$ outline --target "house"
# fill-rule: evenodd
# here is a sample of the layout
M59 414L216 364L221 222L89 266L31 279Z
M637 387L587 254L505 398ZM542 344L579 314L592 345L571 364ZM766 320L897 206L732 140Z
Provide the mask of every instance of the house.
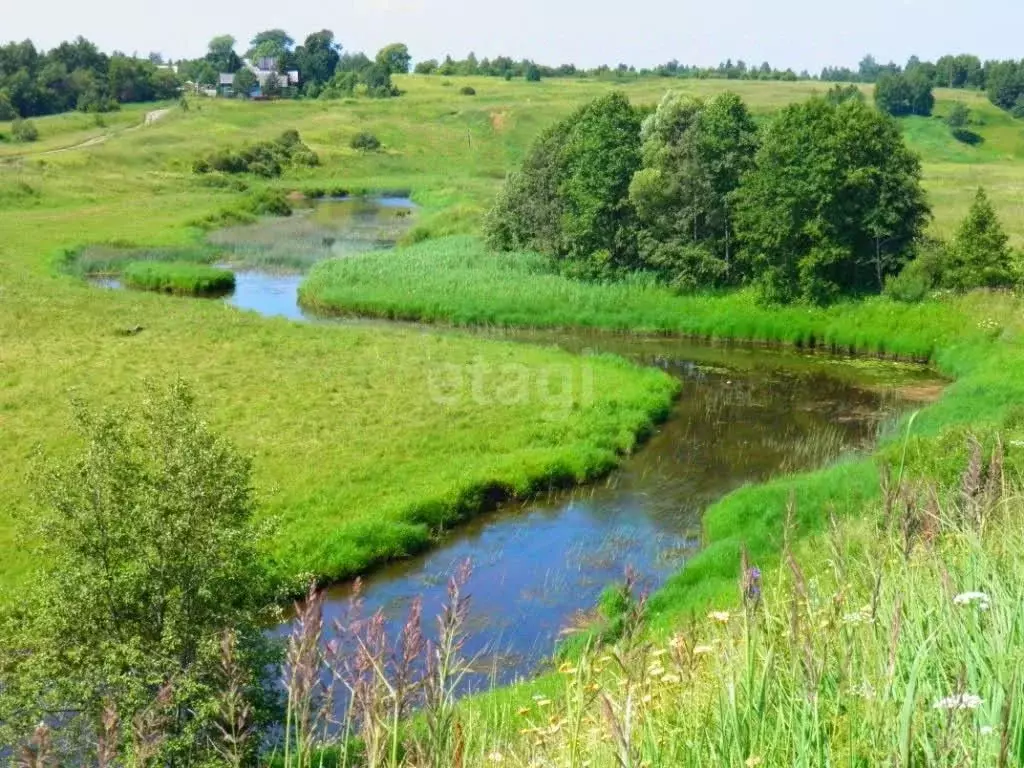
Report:
M271 57L261 57L254 62L247 60L243 60L243 64L256 76L258 87L251 95L255 98L261 98L264 90L272 77L276 77L278 89L283 92L290 87L297 87L299 83L299 72L295 70L289 70L282 73L278 71L276 58Z
M218 83L218 92L220 96L231 97L234 93L234 73L220 73Z
M263 98L263 92L271 77L276 77L278 90L283 92L292 87L298 87L300 80L299 71L291 70L281 73L277 71L276 60L272 57L263 57L254 62L248 59L243 60L243 66L253 74L256 80L256 84L247 95L251 98ZM217 92L220 96L228 97L235 95L234 83L236 78L234 73L219 73Z

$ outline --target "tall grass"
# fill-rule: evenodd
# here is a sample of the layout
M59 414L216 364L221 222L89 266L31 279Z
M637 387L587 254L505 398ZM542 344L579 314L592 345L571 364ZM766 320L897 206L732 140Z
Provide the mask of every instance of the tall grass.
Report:
M968 336L983 341L990 335L973 327L969 313L955 301L933 301L911 306L880 298L838 304L829 308L759 306L752 291L680 296L644 277L604 283L582 282L553 273L542 255L531 253L490 253L477 238L462 236L428 242L386 254L367 254L353 259L325 262L316 266L300 289L300 302L311 310L455 324L542 327L580 327L684 334L713 339L742 339L929 360L943 344Z
M799 539L794 505L782 525L785 547L779 567L766 569L745 550L738 553L737 608L692 616L659 641L631 630L609 644L588 647L558 670L525 704L491 696L458 709L446 728L457 749L423 753L414 748L430 713L405 723L380 721L388 734L371 736L408 748L364 752L366 766L631 766L798 766L849 765L1011 766L1024 761L1024 565L1019 557L1024 498L1005 474L1001 442L987 456L974 451L959 483L943 490L899 476L886 481L880 503L859 520L833 520L818 536ZM390 681L382 663L374 671Z
M235 284L234 272L208 265L185 262L170 262L144 261L127 263L121 272L121 279L128 288L180 295L199 296L220 295L232 291Z

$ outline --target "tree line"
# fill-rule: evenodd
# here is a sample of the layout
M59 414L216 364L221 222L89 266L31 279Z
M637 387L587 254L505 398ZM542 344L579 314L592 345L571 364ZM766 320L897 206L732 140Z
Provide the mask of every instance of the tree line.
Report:
M933 87L983 90L993 104L1005 110L1012 111L1015 117L1024 117L1024 61L1008 60L991 60L983 62L975 54L945 55L934 62L924 61L913 55L902 68L894 62L882 65L870 55L864 57L856 70L843 67L837 68L824 68L819 79L835 82L878 83L897 77L903 77L912 82Z
M282 30L276 29L258 33L241 56L235 50L236 40L228 34L211 39L206 55L197 59L172 62L153 52L144 58L117 52L109 55L81 36L43 53L29 40L0 45L0 121L54 114L74 110L99 113L117 110L121 104L176 98L187 81L204 87L217 87L220 73L236 75L236 90L246 94L255 84L256 78L243 64L243 58L272 60L278 73L296 69L300 74L300 88L291 95L332 97L350 95L358 91L377 97L398 95L390 76L409 71L411 60L407 47L398 43L387 46L372 59L360 52L344 52L331 31L325 30L310 34L300 46ZM284 95L275 91L276 80L270 80L268 95Z
M160 67L153 59L143 59L117 52L107 55L82 36L73 41L62 43L48 52L39 51L31 41L12 42L0 47L0 120L44 115L73 110L103 112L117 109L120 103L141 102L172 98L178 92L179 80L172 70Z
M962 255L934 257L944 265L931 273L927 290L942 284L965 288L1013 282L1012 255L998 236L1001 248L945 249L924 238L930 212L921 183L921 162L905 145L895 120L841 89L787 107L759 128L739 96L727 92L707 101L670 92L655 109L635 108L621 92L600 97L540 134L517 171L510 174L485 222L488 244L500 250L531 249L549 255L557 269L580 278L614 279L627 273L646 272L681 292L753 285L764 301L828 303L844 296L880 293L922 250ZM987 259L998 266L977 267Z

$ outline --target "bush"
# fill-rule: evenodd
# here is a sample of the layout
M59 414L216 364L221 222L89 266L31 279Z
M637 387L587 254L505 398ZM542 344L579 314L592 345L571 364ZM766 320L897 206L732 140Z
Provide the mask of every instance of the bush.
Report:
M278 190L264 189L249 196L245 201L244 210L248 213L256 215L268 215L286 217L292 215L292 209L284 193Z
M214 171L229 174L249 173L267 178L279 177L287 167L313 167L319 164L319 157L303 143L297 131L289 129L275 140L260 142L237 151L226 149L219 150L204 158L197 159L192 165L193 173L202 174Z
M38 138L38 131L33 123L29 120L25 120L18 118L12 122L12 136L15 141L27 143L36 141Z
M381 142L375 135L365 132L361 132L352 137L350 143L350 147L357 150L364 151L377 151L381 146Z
M467 96L475 96L476 92L474 88L470 86L465 86L460 89L459 94Z
M884 293L893 300L908 303L917 303L925 299L934 287L926 271L916 259L907 264L901 272L886 279Z

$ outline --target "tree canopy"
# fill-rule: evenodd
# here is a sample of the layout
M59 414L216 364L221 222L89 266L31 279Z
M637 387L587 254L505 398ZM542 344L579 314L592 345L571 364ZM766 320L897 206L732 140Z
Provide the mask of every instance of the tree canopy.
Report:
M935 101L932 91L932 84L921 72L913 72L909 75L886 73L880 76L875 84L874 99L878 108L896 117L910 115L931 116Z
M755 126L743 102L734 93L721 94L708 103L669 92L654 113L644 121L641 133L643 145L643 167L632 178L629 195L641 223L638 232L641 261L680 289L721 284L731 278L734 247L730 209L731 199L744 173L750 168L757 145Z
M979 188L969 211L959 228L948 250L948 262L946 268L946 283L952 288L962 290L984 287L1011 287L1015 281L1014 265L1008 237L999 221L996 213L983 188Z
M411 58L406 44L394 43L383 47L378 53L376 59L376 63L385 69L390 74L404 74L408 73L411 62Z
M218 662L224 632L231 633L256 682L269 662L259 619L270 600L267 578L258 556L250 462L207 426L195 411L193 395L178 381L166 389L152 388L137 407L94 412L78 408L77 422L83 445L70 460L43 463L37 479L38 506L26 523L40 548L40 570L22 604L0 624L0 742L17 744L16 736L57 711L65 724L78 717L88 734L107 709L113 709L128 732L137 713L159 708L171 737L162 747L168 755L206 743L214 731L212 700L219 679ZM123 735L123 743L132 743L130 731Z
M751 172L745 176L736 198L736 227L749 274L767 300L827 302L843 294L881 290L886 276L897 272L911 256L913 244L922 232L929 215L921 183L920 160L907 149L895 121L854 99L835 106L820 98L784 108L766 128Z

